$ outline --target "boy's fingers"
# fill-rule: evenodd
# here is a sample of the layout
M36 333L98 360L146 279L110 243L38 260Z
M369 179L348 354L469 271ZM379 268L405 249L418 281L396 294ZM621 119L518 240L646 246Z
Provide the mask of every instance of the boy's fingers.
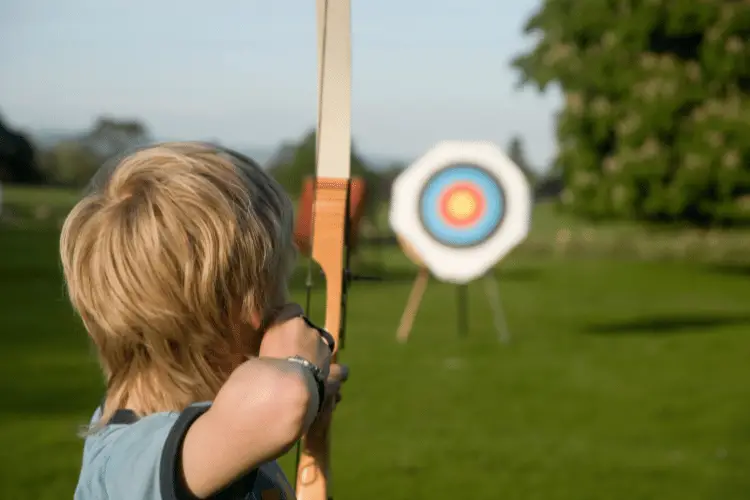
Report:
M340 391L341 387L341 386L340 382L328 382L326 386L326 397L329 399L334 397Z
M325 401L323 406L321 410L321 419L327 419L332 413L336 408L338 403L342 400L342 396L340 392L340 383L332 383L327 386L327 391Z
M349 374L349 369L347 365L334 364L330 366L329 378L338 381L343 382L348 380Z

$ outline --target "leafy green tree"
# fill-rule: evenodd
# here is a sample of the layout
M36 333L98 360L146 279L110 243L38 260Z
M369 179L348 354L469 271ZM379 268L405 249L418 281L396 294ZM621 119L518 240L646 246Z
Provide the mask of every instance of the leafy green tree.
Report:
M534 185L537 180L537 176L527 160L525 148L521 138L518 136L513 136L510 141L508 146L507 153L510 159L522 170L530 184Z
M89 131L78 140L98 156L105 159L122 154L133 148L144 146L153 140L145 124L135 120L123 120L105 116L98 118Z
M101 165L103 160L93 151L77 140L66 140L58 143L40 154L40 164L50 182L59 185L75 187L80 187L86 185L96 171Z
M39 163L49 182L61 185L82 187L86 185L98 168L108 159L122 154L133 148L145 145L151 141L151 137L145 125L138 121L116 119L103 117L96 120L89 130L74 137L61 141L41 152L39 156Z
M534 49L513 61L526 83L535 84L542 91L551 83L561 87L566 101L558 119L559 156L556 162L564 177L563 205L573 211L595 218L630 218L657 221L685 221L701 225L750 223L750 2L720 0L546 0L528 22L524 31L539 36Z
M305 177L315 175L316 149L316 131L311 131L298 143L294 145L288 143L283 145L279 153L269 167L269 171L275 178L293 198L299 197ZM374 191L378 185L378 175L368 167L358 153L353 143L351 158L351 172L353 177L361 177L365 180L368 191L368 207L377 203L378 197Z
M34 146L25 135L8 127L0 116L0 181L7 181L18 183L40 184L44 181L43 173L39 170Z

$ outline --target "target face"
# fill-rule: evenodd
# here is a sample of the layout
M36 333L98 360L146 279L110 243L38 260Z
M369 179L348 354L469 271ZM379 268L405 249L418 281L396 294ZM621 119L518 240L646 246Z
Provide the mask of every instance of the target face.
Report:
M405 170L394 182L390 214L391 227L437 278L456 283L465 283L485 273L526 237L530 225L531 193L525 175L499 148L488 142L445 142L439 144Z
M426 231L439 242L452 247L463 248L479 245L492 236L502 223L505 205L505 198L501 186L491 173L478 166L472 165L456 165L440 170L428 180L423 189L419 202L419 214Z

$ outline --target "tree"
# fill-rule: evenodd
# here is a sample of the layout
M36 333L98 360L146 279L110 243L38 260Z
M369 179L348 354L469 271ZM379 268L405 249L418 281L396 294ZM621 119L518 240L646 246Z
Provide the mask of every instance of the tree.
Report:
M86 185L96 171L106 160L121 155L134 148L142 146L152 141L146 126L135 120L122 120L106 117L102 117L97 120L88 131L82 134L60 142L40 154L40 163L50 182L62 185L80 187Z
M269 165L269 170L291 196L295 197L300 194L304 177L315 175L316 149L316 132L311 130L302 140L295 144L285 143ZM355 145L352 143L351 162L351 175L363 177L369 184L378 177L372 172L358 153Z
M534 49L518 57L513 63L523 76L523 83L534 84L542 91L550 84L559 84L566 98L558 119L557 130L560 152L557 161L565 181L562 204L573 211L595 218L631 218L655 221L687 221L698 225L750 223L750 3L721 0L629 0L592 2L585 0L545 0L540 10L529 19L525 31L540 36Z
M393 184L398 176L409 166L403 162L396 161L389 164L382 170L378 174L378 192L381 199L386 200L390 199Z
M269 165L269 171L291 197L296 198L300 197L304 179L309 176L314 176L316 171L316 131L309 131L301 141L294 145L285 143ZM356 145L352 143L351 154L351 176L364 178L367 188L365 215L370 216L375 213L379 197L373 190L377 189L379 176L368 167L357 151Z
M5 125L1 118L0 120L0 181L8 181L16 183L41 183L43 180L43 176L38 167L34 148L29 140L22 134L12 130Z
M40 162L45 171L50 182L58 185L76 187L80 187L86 185L103 162L102 158L84 144L76 140L66 140L58 143L40 154Z
M142 123L136 120L120 120L109 117L100 117L88 132L79 139L85 146L98 156L105 159L122 154L129 150L146 145L152 140L147 127Z
M267 164L268 171L274 172L280 169L294 161L297 148L298 145L292 142L283 142L274 155L270 158Z
M522 170L530 184L534 185L536 183L537 177L527 160L524 146L522 140L519 136L513 136L509 143L507 152L510 159Z

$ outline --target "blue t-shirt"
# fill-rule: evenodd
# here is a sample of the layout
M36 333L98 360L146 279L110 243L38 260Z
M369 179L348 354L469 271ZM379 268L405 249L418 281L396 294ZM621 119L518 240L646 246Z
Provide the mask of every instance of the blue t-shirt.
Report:
M180 464L181 449L185 434L192 423L210 407L210 403L193 404L181 413L171 412L158 413L139 418L130 410L119 410L105 428L85 438L82 468L73 500L196 500L185 487ZM295 500L294 491L276 462L269 462L248 473L211 498L217 500ZM95 412L92 422L99 418L100 409Z

